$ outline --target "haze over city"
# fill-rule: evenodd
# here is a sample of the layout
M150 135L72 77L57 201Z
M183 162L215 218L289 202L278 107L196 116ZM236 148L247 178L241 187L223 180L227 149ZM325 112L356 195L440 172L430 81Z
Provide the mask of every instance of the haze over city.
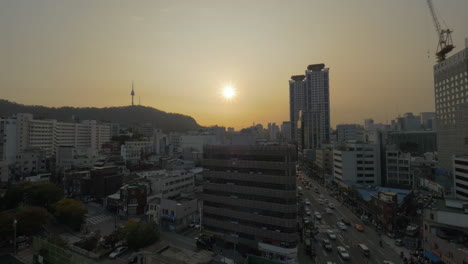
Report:
M312 63L325 63L330 69L330 89L331 123L361 123L364 118L372 117L378 122L385 122L404 112L434 111L432 66L436 63L434 55L437 39L425 1L386 0L327 1L141 1L102 0L98 1L0 1L0 35L2 36L0 74L1 97L18 103L51 106L99 107L129 105L132 79L135 85L136 102L165 111L192 115L200 125L217 125L231 126L237 129L256 123L281 122L288 119L288 81L291 75L303 74L306 66ZM468 35L468 1L462 0L434 1L439 13L454 31L455 52L464 46L463 38ZM221 91L228 83L234 87L237 95L231 100L222 100Z

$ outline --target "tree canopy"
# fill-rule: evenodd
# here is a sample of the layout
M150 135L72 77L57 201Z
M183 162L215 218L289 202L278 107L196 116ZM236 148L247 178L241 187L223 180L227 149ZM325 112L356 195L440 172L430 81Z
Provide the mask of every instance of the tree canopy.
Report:
M76 230L80 228L85 219L86 214L88 212L84 204L79 201L72 199L68 199L66 198L59 201L52 206L52 210L54 215L61 223L66 225Z
M153 222L147 222L139 223L131 221L128 221L125 225L122 231L126 240L128 247L135 249L139 249L149 245L155 242L159 239L159 231L156 224Z

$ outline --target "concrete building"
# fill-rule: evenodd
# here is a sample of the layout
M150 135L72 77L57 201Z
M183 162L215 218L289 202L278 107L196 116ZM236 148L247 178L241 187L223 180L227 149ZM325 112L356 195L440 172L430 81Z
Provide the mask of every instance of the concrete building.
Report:
M149 219L153 221L165 230L175 231L179 231L188 227L192 223L199 223L200 218L199 213L198 200L189 195L185 195L172 198L159 198L161 197L154 198L149 202L147 214Z
M294 75L296 76L291 76L291 79L289 81L290 116L291 131L290 134L293 141L297 140L296 136L297 134L297 123L299 120L299 112L304 110L305 106L305 75Z
M432 199L429 206L424 209L423 220L423 226L422 231L423 233L422 246L426 252L429 252L436 256L437 259L442 261L447 264L459 264L468 263L468 204L459 200L452 200Z
M56 120L43 120L33 119L33 114L26 114L20 113L16 115L17 129L17 144L16 146L18 151L28 148L39 148L45 150L47 157L51 157L55 155L56 151L59 146L64 146L85 147L100 150L102 144L110 140L110 129L109 125L101 125L93 120L86 120L81 123L71 123L59 122Z
M106 166L102 167L95 167L90 170L90 180L86 182L85 190L89 190L89 194L84 194L99 199L104 198L109 195L113 194L119 190L122 185L123 181L123 176L120 172L118 166Z
M420 121L422 128L422 129L427 130L436 130L436 117L435 112L421 112L419 116L420 116L421 120Z
M276 125L276 123L268 123L268 128L269 140L273 141L277 140L279 132L280 132L279 126Z
M468 57L468 46L466 48L442 61L434 66L435 107L436 111L438 147L439 168L449 172L452 172L452 164L453 155L468 155Z
M153 153L154 151L154 146L153 141L126 141L125 144L121 145L121 155L125 162L130 163L138 163L142 157L141 155Z
M10 179L10 171L8 162L5 160L1 161L0 162L0 183L4 183L9 181Z
M392 132L388 132L386 135L386 145L395 145L399 147L402 144L408 143L412 143L416 147L413 152L421 154L428 152L437 152L437 148L438 144L437 143L438 139L437 132L433 131L396 131Z
M284 121L281 126L281 135L282 137L286 142L290 142L292 140L291 127L291 122L289 121Z
M89 196L91 192L89 189L91 184L86 184L87 182L89 183L91 178L90 170L69 170L64 172L63 177L63 183L65 194L69 197L83 201L89 200Z
M458 156L454 157L453 161L453 165L454 185L455 195L457 199L466 200L468 200L468 155L463 155L465 156Z
M16 119L10 118L0 118L0 161L5 161L9 164L13 164L16 160L17 146L17 132Z
M175 170L171 171L161 170L151 171L147 171L137 172L136 175L140 177L149 180L151 184L150 191L151 189L151 195L158 195L163 198L167 198L174 197L179 195L183 192L192 192L194 188L194 175L192 172L184 170Z
M215 145L220 144L218 140L217 139L216 135L210 134L201 134L197 135L182 135L180 138L180 147L183 152L184 149L188 149L190 150L199 152L203 152L203 146L206 145Z
M381 185L381 169L380 150L380 146L376 144L357 142L349 142L342 146L335 148L333 152L333 174L335 183L340 184L344 183L347 185L358 184Z
M119 200L120 207L119 210L119 214L127 216L127 217L132 216L143 215L145 212L147 204L147 198L149 190L148 190L146 185L131 184L127 184L121 187L120 186L119 195L120 199Z
M15 166L14 173L16 177L20 180L26 177L34 175L41 173L48 172L46 157L46 150L38 148L25 149L17 153L16 161Z
M337 138L337 140L338 144L342 144L346 142L351 140L358 141L364 141L364 129L361 125L353 124L341 124L336 126Z
M62 169L76 167L92 167L95 162L100 158L96 151L90 148L79 148L71 146L58 146L56 153L56 167Z
M317 149L315 154L316 154L314 162L317 168L317 172L323 183L328 184L326 185L331 184L331 183L333 179L333 147L331 146L324 146L320 149Z
M295 146L205 146L203 164L204 169L203 174L204 182L201 197L203 201L203 209L202 224L204 229L214 234L218 245L225 248L234 248L241 253L267 256L273 259L281 259L287 262L296 262L298 248L296 184L295 176L297 155Z

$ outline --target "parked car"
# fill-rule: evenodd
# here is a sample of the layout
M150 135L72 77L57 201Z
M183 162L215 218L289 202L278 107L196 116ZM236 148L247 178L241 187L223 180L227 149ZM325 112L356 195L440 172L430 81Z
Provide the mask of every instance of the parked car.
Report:
M347 230L347 226L345 224L341 222L337 222L337 225L339 229L343 230Z
M350 255L349 254L345 248L341 246L339 246L338 245L337 250L341 258L346 260L350 259Z
M335 205L334 204L330 202L328 205L330 209L334 209L335 207Z
M319 212L315 211L317 212L314 212L315 217L320 220L321 218L322 220L322 216Z
M335 233L330 229L329 230L328 228L327 233L330 239L335 240L337 239L335 238L337 238Z
M129 258L127 259L128 263L136 263L138 259L138 252L134 252L136 253L131 254Z
M327 208L326 211L327 214L332 214L333 211L329 208Z
M114 259L126 252L128 249L128 247L119 247L114 250L114 251L109 254L109 258Z
M332 246L329 240L327 239L323 239L322 242L323 247L327 250L332 250Z
M360 232L364 232L364 230L363 226L359 224L355 224L354 226L356 230Z
M347 225L351 225L351 222L348 220L344 218L341 218L341 222Z

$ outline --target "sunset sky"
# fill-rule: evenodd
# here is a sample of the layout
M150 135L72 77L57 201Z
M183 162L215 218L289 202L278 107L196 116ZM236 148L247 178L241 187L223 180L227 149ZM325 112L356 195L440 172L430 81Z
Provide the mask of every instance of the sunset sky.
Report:
M363 123L363 119L371 117L380 122L393 119L398 113L434 111L433 80L432 69L437 38L425 0L246 0L190 0L146 1L110 0L0 0L0 98L20 103L50 106L93 106L100 107L130 105L131 80L135 82L136 103L141 96L141 104L165 111L192 115L199 124L232 126L238 129L255 123L280 122L289 120L288 80L291 75L303 74L308 64L324 63L330 68L331 120L333 126L340 123ZM464 38L468 37L468 0L433 0L438 14L454 32L455 53L465 46ZM227 84L232 84L237 92L236 97L228 102L221 97L221 90Z

